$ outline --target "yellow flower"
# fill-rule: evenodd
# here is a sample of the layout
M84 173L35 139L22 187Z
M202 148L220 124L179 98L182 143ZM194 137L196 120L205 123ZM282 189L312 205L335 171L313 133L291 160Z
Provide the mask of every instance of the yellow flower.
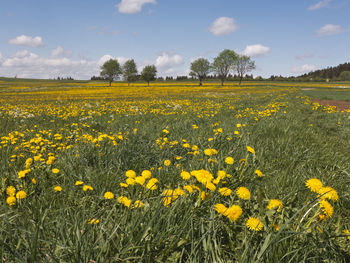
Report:
M168 167L169 166L171 165L171 161L167 159L167 160L164 161L164 165Z
M131 200L124 196L121 196L118 198L118 202L122 204L127 207L130 207L131 204Z
M339 197L336 190L331 187L327 186L326 187L322 187L316 192L318 193L320 198L323 199L328 199L333 201L337 201L339 198Z
M186 171L182 171L181 173L181 177L185 180L187 180L191 178L191 174L190 173Z
M54 168L53 170L52 168L52 173L57 174L58 174L60 170L56 168Z
M249 188L243 187L239 187L236 191L236 193L240 199L247 200L249 200L251 196L251 194L249 190L247 189Z
M146 179L151 178L152 174L151 171L147 170L143 170L145 171L142 171L141 176L145 178Z
M332 206L328 201L324 200L320 200L320 202L319 203L321 208L323 212L326 217L327 218L328 218L332 217L334 210Z
M154 178L152 178L147 182L146 187L147 188L151 190L156 190L157 188L157 183L159 182L158 179Z
M16 194L16 198L20 200L21 199L25 199L27 196L26 192L22 190L18 191Z
M127 188L128 186L128 184L124 183L120 183L120 186L124 188Z
M277 212L281 212L279 211L283 208L283 204L282 201L281 201L277 199L271 199L268 204L267 209L271 210L275 208L277 208Z
M223 187L218 189L219 193L223 196L228 196L232 194L232 190L226 187Z
M88 220L88 224L97 224L101 221L98 219L97 219L92 218Z
M87 191L91 191L94 189L92 187L88 185L84 185L82 189L82 190L86 192Z
M227 174L225 171L221 170L220 169L217 173L218 178L217 176L217 178L220 180L225 178Z
M242 214L243 212L240 206L236 205L234 205L230 207L225 211L224 215L230 220L234 222L238 220L238 219Z
M252 147L248 146L246 148L248 152L249 152L255 155L255 151Z
M228 208L224 205L220 203L218 204L216 204L215 207L216 211L220 214L224 215L227 209Z
M234 158L232 157L226 157L225 159L225 163L229 165L230 165L234 164Z
M35 178L32 178L32 183L34 184L38 183L37 182Z
M343 230L343 232L346 236L347 234L347 239L350 240L350 231L346 229L347 230Z
M138 200L136 200L134 204L134 208L141 208L144 204L142 201Z
M79 186L84 184L83 181L76 181L75 184L75 186Z
M305 183L306 187L307 187L313 192L317 192L321 189L323 185L321 181L320 180L315 178L312 178L308 180Z
M125 175L129 178L135 178L136 176L136 175L135 171L131 170L127 170L129 171L126 171Z
M253 217L250 217L246 222L246 226L249 230L254 231L261 231L263 229L263 225L261 221L257 218Z
M216 189L216 187L213 183L209 182L207 183L205 184L207 185L205 185L207 189L212 190L210 191L215 191Z
M15 205L16 201L16 198L14 196L10 196L8 197L7 197L6 201L9 206L11 206Z
M186 148L190 148L190 144L188 143L186 143L182 145L184 146L182 147Z
M9 186L6 188L6 192L8 196L15 196L16 190L17 189L13 186Z
M185 184L184 189L190 193L192 193L194 191L192 186L188 185L186 185Z
M255 173L258 177L262 177L263 173L259 170L257 169L256 168Z
M203 170L196 170L191 172L191 175L195 177L196 177L197 181L205 185L210 182L214 179L213 175L208 171L201 169Z
M204 152L205 155L209 156L218 154L218 151L215 149L205 149Z
M104 198L107 199L113 199L114 198L114 194L111 192L105 192L104 194Z
M129 185L135 185L136 182L134 178L129 177L129 178L126 179L126 183Z
M209 199L210 195L210 194L204 191L203 190L200 194L201 196L201 200L205 200Z
M55 192L61 192L62 191L62 187L60 186L54 186L53 188Z
M135 182L141 185L142 186L143 186L146 180L145 178L141 176L137 176L135 179Z

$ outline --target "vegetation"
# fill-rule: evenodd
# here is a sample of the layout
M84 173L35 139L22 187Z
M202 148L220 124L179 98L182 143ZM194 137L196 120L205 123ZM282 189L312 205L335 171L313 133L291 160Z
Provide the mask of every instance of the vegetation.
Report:
M147 65L149 66L145 66L141 73L141 79L147 82L148 86L150 81L154 81L156 78L157 70L155 65Z
M126 80L128 84L129 87L130 83L130 82L135 81L137 78L137 69L135 61L132 59L130 59L125 62L122 68L122 72L124 80Z
M109 86L111 86L112 81L115 80L119 79L119 78L122 73L122 71L119 62L115 59L111 59L107 61L101 66L101 69L100 76L109 81Z
M245 74L255 69L255 62L251 60L252 59L248 56L243 55L239 55L234 65L234 69L236 70L239 77L239 85L240 85L244 77Z
M216 73L221 81L221 86L223 86L224 82L227 78L228 75L238 58L238 56L234 51L226 49L221 52L215 59L214 57L214 61L211 66L212 67L212 71Z
M191 66L190 71L191 69L190 75L198 78L199 82L200 87L202 84L203 79L208 75L211 69L210 67L210 63L207 59L203 58L199 58L191 63Z
M312 102L299 91L301 87L331 87L327 84L263 83L246 82L245 86L227 85L218 89L220 83L208 83L200 87L195 83L159 83L153 85L152 92L140 82L128 89L126 83L115 83L109 88L103 83L70 83L16 80L0 82L0 169L1 173L0 236L1 259L6 262L119 262L348 262L350 253L350 193L349 189L350 155L348 144L350 133L349 111L337 112L335 108L322 106Z

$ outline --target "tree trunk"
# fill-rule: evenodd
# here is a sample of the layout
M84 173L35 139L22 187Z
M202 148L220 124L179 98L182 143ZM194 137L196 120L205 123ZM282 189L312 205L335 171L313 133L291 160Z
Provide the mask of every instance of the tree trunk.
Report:
M239 84L240 86L243 78L243 76L242 75L240 77Z
M149 81L147 81L148 85L149 87Z
M199 78L199 86L202 86L202 80L203 79Z
M111 86L112 80L109 80L109 86Z
M221 85L222 87L224 83L224 79L221 79Z

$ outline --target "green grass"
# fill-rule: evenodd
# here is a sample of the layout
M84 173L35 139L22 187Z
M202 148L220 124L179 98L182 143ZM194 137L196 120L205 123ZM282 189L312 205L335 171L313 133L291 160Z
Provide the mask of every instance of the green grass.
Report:
M350 91L347 89L342 90L336 89L338 90L324 89L317 89L313 90L306 90L302 91L303 94L311 98L323 100L335 100L350 101Z
M348 262L350 258L349 241L341 231L350 228L350 147L350 120L347 114L325 112L321 109L315 111L298 97L306 93L300 92L283 96L251 94L240 98L233 108L223 107L227 98L186 98L193 102L206 104L210 101L219 107L214 116L200 118L189 110L185 115L176 110L172 115L149 114L136 115L103 113L84 120L81 116L64 118L43 115L30 118L13 119L4 109L0 114L0 137L15 131L25 134L16 143L0 148L0 169L2 178L0 212L0 257L5 262ZM182 187L186 182L180 178L181 169L189 171L205 169L216 175L218 170L224 170L233 176L226 179L226 186L233 190L240 186L248 187L252 195L249 201L239 200L237 196L223 197L216 191L206 200L200 200L197 192L178 197L170 207L164 207L162 191L167 188ZM20 145L22 141L28 142L38 134L52 142L55 133L61 134L63 139L54 142L73 146L63 152L44 141L46 162L48 152L54 153L57 158L52 165L34 161L33 170L25 179L17 179L17 172L24 169L25 160L36 155ZM338 202L332 202L335 214L325 222L318 222L312 218L317 208L306 214L307 210L317 203L316 196L305 187L305 180L318 177L323 183L336 189L340 198ZM159 181L158 190L152 191L140 186L130 186L126 189L120 188L120 183L126 181L125 172L132 168L139 176L142 170L155 168L151 172ZM235 204L242 206L243 214L236 223L215 212L216 203ZM115 200L105 200L102 195L107 191L112 191L116 196L127 195L132 201L141 200L145 203L144 207L131 209L120 204ZM28 196L11 208L6 203L6 187L10 185L25 189ZM96 138L101 134L115 134L119 132L125 137L115 147L108 138L98 142L77 140L79 134L88 134ZM277 102L283 102L277 112L267 116L258 116L250 113L245 117L239 117L248 107L261 112ZM265 226L262 232L248 231L245 223L249 216L259 217ZM267 202L271 199L280 199L284 206L282 212L266 210ZM218 149L217 164L211 164L202 151L208 148ZM200 155L192 155L182 145L182 139L200 148ZM83 192L80 186L73 185L78 179L94 188L93 192ZM169 141L179 141L172 147L167 144L161 149L155 141L165 138ZM228 156L234 157L235 162L233 166L226 165L223 160ZM279 222L280 231L274 231L271 227L273 222ZM256 155L248 153L246 149L247 144L256 150ZM259 168L265 176L258 178L253 172ZM87 224L90 218L100 219L99 224ZM57 194L53 190L54 185L59 185L64 189ZM249 164L245 167L238 162L242 158L246 158ZM173 164L166 168L162 162L168 158ZM60 173L55 175L51 172L51 168L60 168ZM90 111L99 111L101 106L96 104ZM24 158L11 158L11 154L21 154ZM213 129L222 128L224 132L215 134ZM201 184L192 179L194 184L205 189ZM31 180L34 176L38 182L34 185ZM182 160L175 160L174 156L182 156ZM168 129L169 135L164 134L163 129ZM239 136L233 134L237 130L241 132ZM238 129L236 124L246 124ZM193 129L193 124L197 125L199 129ZM41 148L40 143L31 142ZM78 131L72 123L77 123ZM309 221L311 232L307 230ZM67 102L61 102L64 108ZM41 132L47 131L50 135Z

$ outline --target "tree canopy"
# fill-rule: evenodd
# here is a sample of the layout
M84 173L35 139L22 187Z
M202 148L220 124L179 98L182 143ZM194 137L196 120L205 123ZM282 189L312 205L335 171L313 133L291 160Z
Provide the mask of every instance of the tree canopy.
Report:
M132 59L130 59L125 62L122 68L122 72L124 80L125 80L128 82L128 86L132 81L136 80L137 76L137 69L135 61Z
M255 69L255 62L251 60L252 59L248 56L243 55L239 55L236 60L233 67L234 69L237 73L239 77L239 85L240 85L245 74Z
M199 58L191 63L191 70L190 75L197 77L199 81L199 85L202 85L202 80L208 75L211 70L210 63L207 59L203 58Z
M154 65L149 65L144 67L141 73L141 79L142 79L148 83L148 87L149 86L149 82L155 80L157 72L156 66Z
M214 61L211 66L212 70L217 74L221 81L221 85L223 86L223 84L232 68L238 57L238 56L233 50L225 49L215 58L214 57Z
M122 72L121 69L119 62L115 59L111 59L107 61L101 66L101 69L100 76L109 81L109 86L111 86L112 81L118 79Z

